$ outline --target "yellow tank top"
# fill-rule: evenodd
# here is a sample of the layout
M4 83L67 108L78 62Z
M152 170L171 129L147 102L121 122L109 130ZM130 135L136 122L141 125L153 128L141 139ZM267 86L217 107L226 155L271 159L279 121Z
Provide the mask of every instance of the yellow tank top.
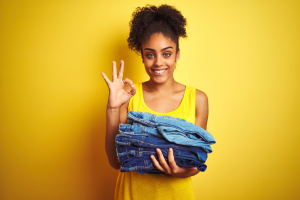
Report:
M162 174L140 174L135 171L129 172L119 172L115 190L115 200L180 200L184 199L193 200L195 199L194 194L192 181L192 177L184 178L178 178L170 175ZM147 107L144 101L143 94L142 83L137 83L139 84L135 84L136 88L136 94L130 99L128 107L128 111L136 111L147 112L158 115L166 115L184 119L194 124L195 124L195 88L188 86L186 86L185 92L181 103L177 109L173 111L166 113L160 113L153 111Z

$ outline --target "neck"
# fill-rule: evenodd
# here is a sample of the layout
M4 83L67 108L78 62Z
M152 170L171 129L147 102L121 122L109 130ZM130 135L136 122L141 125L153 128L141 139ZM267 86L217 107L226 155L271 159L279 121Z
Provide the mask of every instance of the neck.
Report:
M152 91L156 91L160 93L165 93L169 91L173 91L176 86L178 83L178 81L177 83L173 77L171 78L166 81L162 83L160 83L154 82L154 81L150 79L149 81L145 82L146 85L148 90Z

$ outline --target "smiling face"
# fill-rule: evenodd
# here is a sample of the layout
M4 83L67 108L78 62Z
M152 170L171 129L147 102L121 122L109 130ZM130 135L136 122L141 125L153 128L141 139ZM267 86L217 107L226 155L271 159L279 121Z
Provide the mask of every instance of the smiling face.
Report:
M143 45L142 43L142 48L143 52L142 57L144 63L145 69L150 78L150 80L156 83L163 83L170 79L174 81L173 74L175 67L176 59L178 59L180 51L178 50L176 53L176 44L174 41L160 33L156 33L151 35L151 36Z

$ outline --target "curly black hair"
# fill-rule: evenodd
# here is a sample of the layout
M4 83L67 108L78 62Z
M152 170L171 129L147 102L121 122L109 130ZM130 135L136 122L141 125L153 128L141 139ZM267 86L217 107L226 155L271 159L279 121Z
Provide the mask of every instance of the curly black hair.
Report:
M151 5L147 5L144 7L137 7L133 13L132 18L129 24L130 26L130 32L129 37L127 40L129 48L137 53L137 54L142 53L142 44L147 41L153 33L161 33L165 36L171 38L176 44L176 48L178 52L179 46L178 40L180 36L184 38L187 37L185 26L186 26L186 20L183 16L180 11L178 11L175 7L168 5L164 4L158 7Z

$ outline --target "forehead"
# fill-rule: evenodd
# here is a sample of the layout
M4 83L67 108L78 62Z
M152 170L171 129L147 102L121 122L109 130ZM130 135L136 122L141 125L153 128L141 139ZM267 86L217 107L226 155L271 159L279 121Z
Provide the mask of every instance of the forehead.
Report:
M150 36L150 38L143 44L142 45L142 49L148 48L155 49L162 49L166 47L172 46L175 50L176 44L171 38L165 36L161 33L155 33Z

